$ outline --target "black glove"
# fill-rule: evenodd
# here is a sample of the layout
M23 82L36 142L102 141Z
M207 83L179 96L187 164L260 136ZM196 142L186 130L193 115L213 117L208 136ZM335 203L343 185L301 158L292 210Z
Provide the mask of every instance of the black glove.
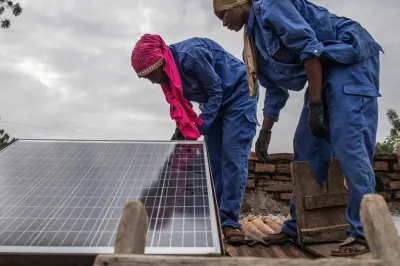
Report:
M185 138L179 129L180 128L176 128L174 133L171 139L172 140L185 140Z
M324 102L320 101L319 102L311 103L312 102L309 103L310 107L309 116L309 126L312 133L312 134L318 138L323 138L328 136L329 132L329 131L324 122L324 116L323 103Z
M268 153L268 149L270 142L271 137L271 133L272 133L270 129L266 129L262 128L260 132L257 140L255 146L256 155L258 159L259 160L264 163L266 163L270 161L270 157Z

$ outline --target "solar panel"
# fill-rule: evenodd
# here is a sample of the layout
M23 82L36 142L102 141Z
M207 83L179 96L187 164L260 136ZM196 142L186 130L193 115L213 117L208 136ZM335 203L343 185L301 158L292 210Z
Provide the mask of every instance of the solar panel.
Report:
M140 200L144 205L149 217L149 226L145 254L221 254L221 241L207 154L204 142L185 142L103 141L20 140L0 153L0 252L33 253L77 253L96 254L113 253L117 227L123 206L127 201Z

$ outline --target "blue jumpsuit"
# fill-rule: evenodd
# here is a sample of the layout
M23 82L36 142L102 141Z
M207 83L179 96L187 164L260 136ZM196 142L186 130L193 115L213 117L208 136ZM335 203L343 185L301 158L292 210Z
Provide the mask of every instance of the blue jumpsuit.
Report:
M256 130L257 122L256 112L258 97L250 98L244 63L223 49L218 43L206 38L191 38L169 46L179 70L182 81L184 97L190 101L200 103L202 112L199 116L205 122L199 129L205 139L209 153L215 192L218 203L222 228L228 227L239 228L239 215L248 173L247 164Z
M267 89L264 103L263 116L278 121L280 110L284 107L289 96L288 90L299 91L306 87L307 77L303 62L307 58L320 58L323 68L323 94L324 108L330 134L327 138L317 138L310 132L308 120L309 109L308 100L308 90L305 91L304 104L294 137L294 161L308 161L320 185L327 179L330 159L337 156L342 168L348 185L349 199L346 215L350 227L348 235L364 238L364 234L360 220L360 205L363 195L375 192L375 178L372 166L378 119L378 107L377 98L381 96L379 89L379 74L380 70L379 55L382 48L360 24L347 18L336 16L324 8L303 0L258 0L253 2L249 20L246 29L246 34L253 38L258 52L257 62L260 84ZM291 219L285 222L282 228L283 232L293 237L297 237L295 205L292 197L290 205Z

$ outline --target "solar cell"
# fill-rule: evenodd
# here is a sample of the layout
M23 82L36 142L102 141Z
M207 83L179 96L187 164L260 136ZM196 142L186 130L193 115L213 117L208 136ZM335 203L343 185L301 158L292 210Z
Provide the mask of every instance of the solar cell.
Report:
M221 245L213 192L206 150L204 142L183 142L98 141L20 140L0 153L0 252L57 253L113 253L117 227L123 206L127 201L136 200L142 201L150 219L145 254L184 254L221 253Z

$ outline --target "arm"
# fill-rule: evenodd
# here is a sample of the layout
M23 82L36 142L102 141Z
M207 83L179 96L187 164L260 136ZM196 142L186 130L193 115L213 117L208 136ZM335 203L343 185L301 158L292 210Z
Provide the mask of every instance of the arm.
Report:
M266 8L266 11L263 17L263 24L266 26L272 26L275 30L286 47L298 53L300 58L303 62L306 70L309 87L309 94L310 102L317 102L321 100L322 74L322 69L319 57L324 50L323 44L318 40L314 31L300 14L291 1L285 0L281 0L279 1L275 1Z
M199 116L204 122L203 126L199 128L202 134L205 135L208 129L211 124L215 119L217 115L222 102L222 97L223 93L221 85L221 80L215 71L212 65L212 57L211 53L207 50L202 48L197 47L188 51L191 58L190 70L199 81L203 87L208 97L207 101L204 105L202 112Z
M289 96L288 91L274 86L267 86L264 102L263 114L264 118L262 128L272 129L274 122L278 122L280 111L285 105Z
M322 84L322 67L319 59L318 58L315 58L311 59L307 59L304 63L307 75L309 92L308 90L310 104L311 103L321 102Z

